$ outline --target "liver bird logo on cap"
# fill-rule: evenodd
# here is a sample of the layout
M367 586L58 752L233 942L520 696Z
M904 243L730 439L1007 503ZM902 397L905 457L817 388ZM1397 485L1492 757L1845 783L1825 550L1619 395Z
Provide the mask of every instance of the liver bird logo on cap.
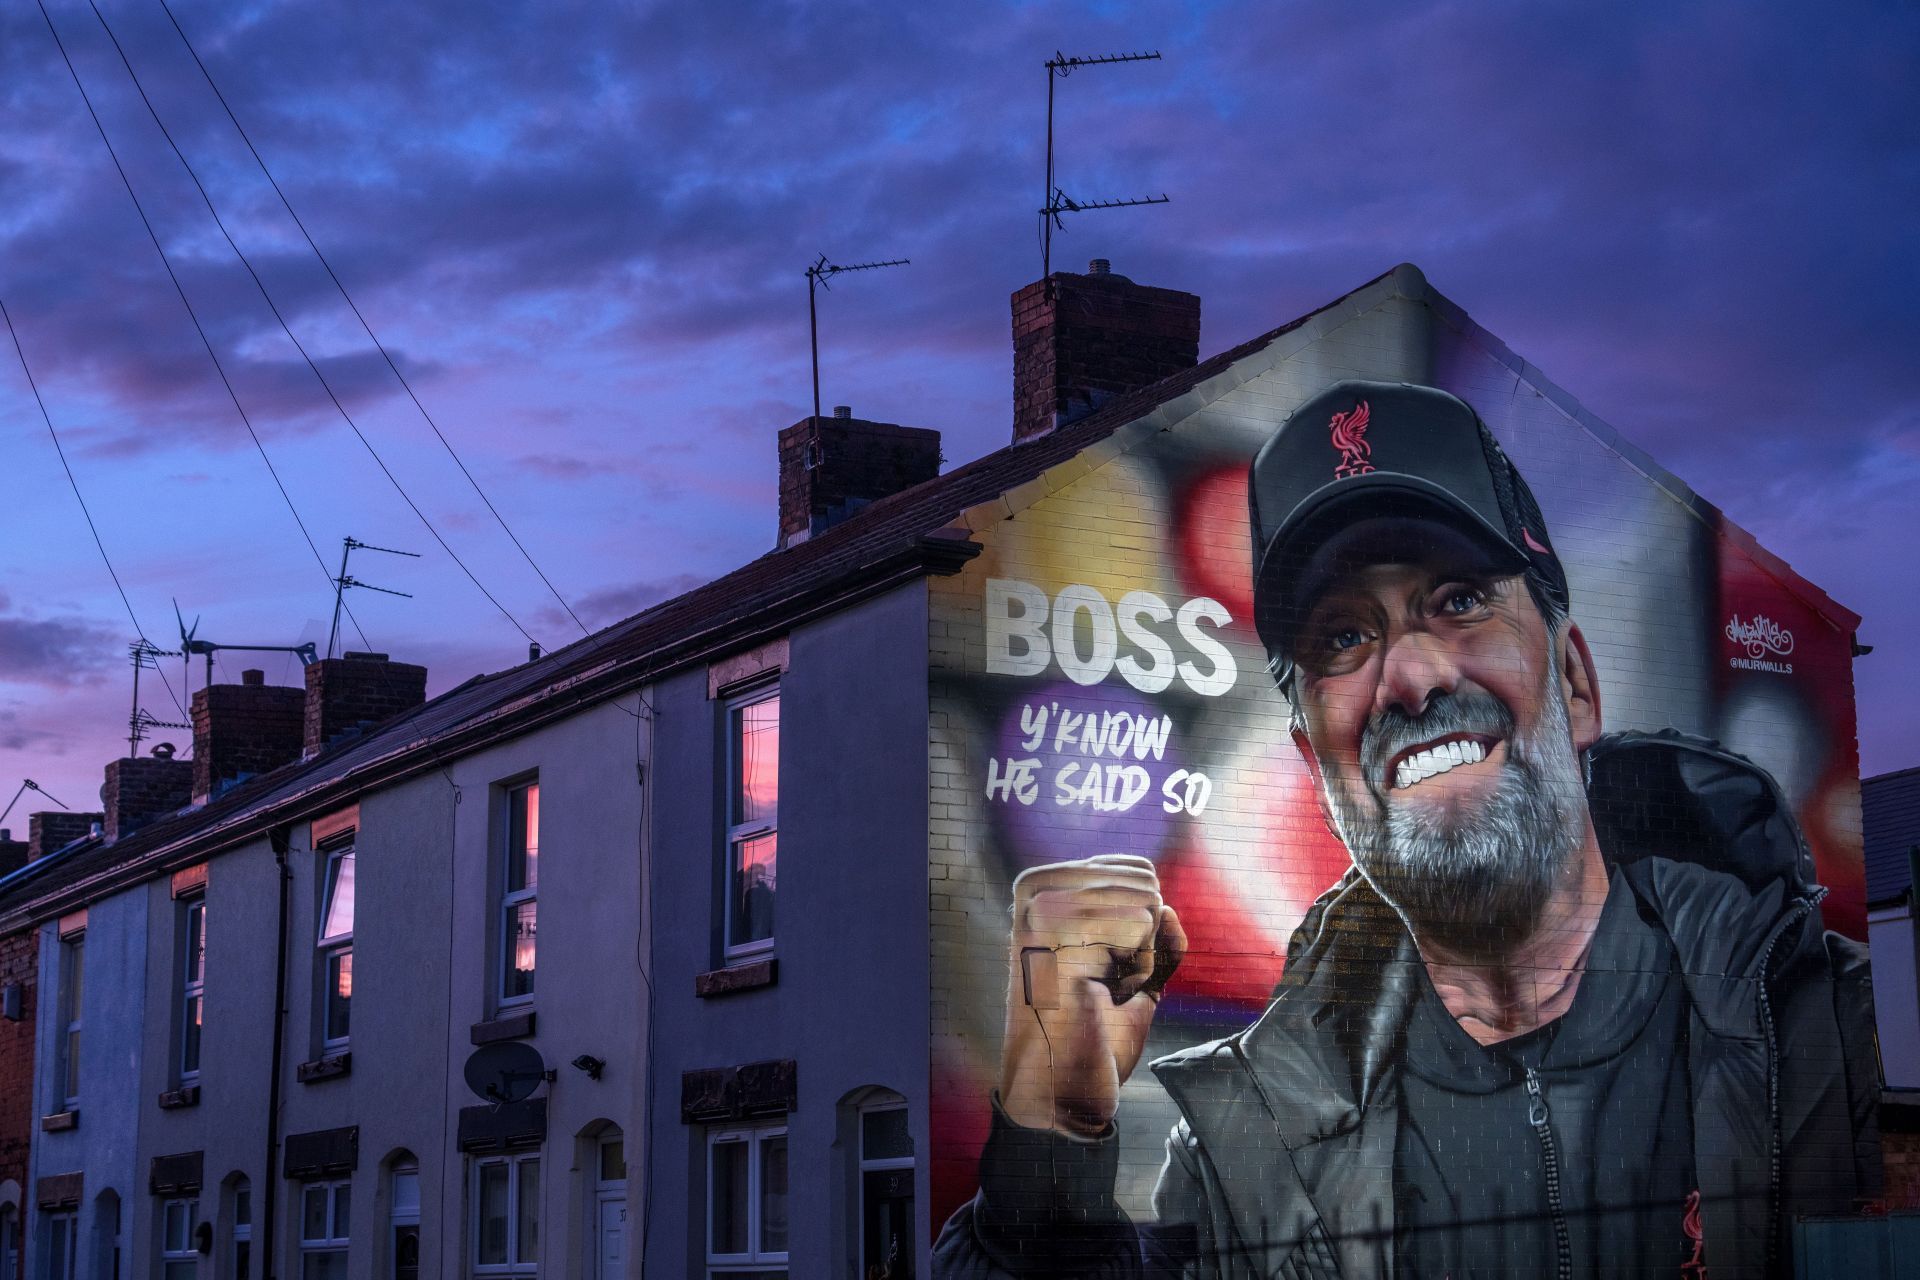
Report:
M1341 460L1334 470L1334 478L1342 479L1370 473L1376 470L1369 460L1371 447L1365 437L1370 415L1369 403L1361 401L1350 412L1333 414L1330 421L1330 436L1332 445L1341 454Z

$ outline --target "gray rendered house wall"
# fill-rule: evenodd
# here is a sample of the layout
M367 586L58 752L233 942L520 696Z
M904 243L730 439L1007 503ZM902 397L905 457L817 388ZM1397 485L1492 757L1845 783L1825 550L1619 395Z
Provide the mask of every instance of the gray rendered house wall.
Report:
M789 1116L791 1274L797 1277L850 1274L853 1135L843 1131L844 1101L865 1087L881 1086L905 1096L916 1148L917 1239L927 1242L927 770L926 591L918 581L793 632L782 687L776 986L702 1000L693 991L695 975L718 966L723 708L708 698L704 671L688 672L660 685L653 868L657 1011L652 1117L654 1189L648 1275L704 1276L705 1133L679 1118L682 1072L778 1059L796 1061L799 1105Z
M112 1191L120 1201L120 1224L117 1239L124 1260L138 1254L133 1218L137 1197L145 1194L145 1179L136 1161L146 958L146 921L143 895L135 890L92 904L88 911L82 988L79 1123L65 1132L34 1132L31 1150L28 1207L33 1216L28 1258L29 1274L44 1274L48 1217L33 1204L32 1191L42 1177L75 1172L84 1173L78 1227L78 1275L105 1275L97 1211L103 1192ZM63 1038L61 945L56 925L42 928L40 972L47 975L36 1026L36 1115L46 1116L63 1110L59 1047Z

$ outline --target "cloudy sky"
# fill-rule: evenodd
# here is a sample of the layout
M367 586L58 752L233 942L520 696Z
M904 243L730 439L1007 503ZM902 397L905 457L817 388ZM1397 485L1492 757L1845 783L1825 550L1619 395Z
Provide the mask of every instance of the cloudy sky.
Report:
M1402 260L1853 610L1877 652L1857 664L1865 772L1920 765L1920 721L1908 690L1920 646L1913 496L1920 474L1920 246L1920 10L1909 4L1188 3L1172 4L270 4L172 0L174 15L341 282L522 544L589 625L608 622L762 553L774 537L774 434L809 408L804 267L813 259L912 258L911 267L849 278L823 299L823 396L864 416L940 428L950 464L999 447L1010 431L1007 294L1037 276L1046 56L1158 48L1162 63L1079 72L1061 88L1061 184L1080 198L1169 192L1167 207L1081 217L1055 245L1057 266L1104 255L1133 278L1201 293L1208 355L1336 297ZM351 597L369 643L431 666L434 692L525 657L527 632L553 647L579 632L433 436L264 177L157 0L45 1L55 27L234 392L229 396L34 0L9 0L0 24L0 294L140 625L155 642L177 642L172 599L216 642L323 645L342 537L424 553L419 561L364 554L354 574L413 595ZM128 621L9 342L0 337L0 804L26 776L74 807L92 807L103 763L125 747ZM492 606L397 493L355 428L501 607ZM108 27L225 224L217 224L115 51ZM231 234L339 402L309 371L225 237ZM179 717L151 676L141 701L162 720Z

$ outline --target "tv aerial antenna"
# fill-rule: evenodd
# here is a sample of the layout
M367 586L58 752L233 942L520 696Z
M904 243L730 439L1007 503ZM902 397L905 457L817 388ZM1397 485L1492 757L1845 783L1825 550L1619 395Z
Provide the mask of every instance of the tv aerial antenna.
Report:
M831 263L822 253L806 270L809 294L809 311L813 396L813 417L821 416L819 374L816 287L831 290L828 280L838 274L899 266L910 265L910 259L887 260L845 265Z
M26 777L4 810L0 812L0 822L4 822L24 793L30 790L42 795L62 809L71 811L69 807L48 792L32 779Z
M326 655L331 659L335 652L345 591L351 588L359 588L412 599L412 593L381 587L355 579L348 574L348 563L352 550L369 550L412 558L420 558L420 554L368 544L347 535L343 540L343 552L340 570L334 579L336 589L332 621ZM313 646L309 644L307 648L310 652Z
M1160 60L1163 56L1157 51L1131 53L1069 56L1059 52L1045 63L1048 74L1045 201L1041 210L1043 253L1043 280L1050 278L1051 239L1054 229L1064 229L1062 214L1170 203L1169 196L1077 201L1056 185L1054 134L1055 84L1081 67L1104 66Z
M201 619L198 614L191 628L185 623L176 598L174 605L181 641L181 649L176 651L155 650L158 655L165 656L177 653L183 658L183 670L190 674L190 661L193 656L203 656L205 660L205 685L212 685L214 656L219 651L253 652L280 652L298 656L304 668L316 661L316 646L311 642L294 645L254 645L221 643L197 639L197 629Z
M164 649L143 638L129 644L128 650L133 672L132 698L129 717L129 758L137 757L140 743L151 729L162 728L190 730L192 726L187 723L160 720L141 707L139 694L141 670L147 669L158 670L158 658L185 655L182 651ZM190 638L183 626L183 641Z

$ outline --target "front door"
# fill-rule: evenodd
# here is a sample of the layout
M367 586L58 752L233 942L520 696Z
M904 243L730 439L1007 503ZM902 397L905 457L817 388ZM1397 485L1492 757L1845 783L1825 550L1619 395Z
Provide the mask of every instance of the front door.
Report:
M601 1198L599 1202L595 1247L596 1267L595 1280L624 1280L625 1268L626 1202L622 1195L618 1198Z

